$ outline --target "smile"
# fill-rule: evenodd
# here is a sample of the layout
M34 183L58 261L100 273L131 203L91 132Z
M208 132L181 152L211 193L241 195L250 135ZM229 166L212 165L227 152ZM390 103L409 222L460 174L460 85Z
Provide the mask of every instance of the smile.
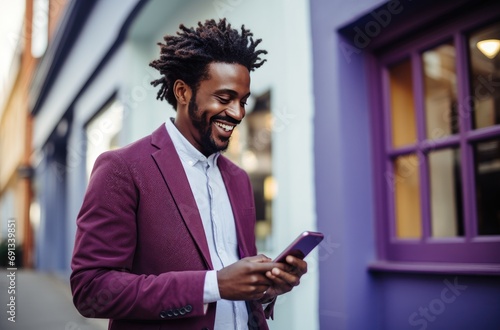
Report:
M233 130L235 126L224 124L219 122L215 122L216 125L221 128L225 131L228 132Z

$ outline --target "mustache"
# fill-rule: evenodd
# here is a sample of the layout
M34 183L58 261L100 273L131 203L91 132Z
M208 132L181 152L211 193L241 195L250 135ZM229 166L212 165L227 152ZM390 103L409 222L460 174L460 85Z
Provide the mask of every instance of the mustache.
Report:
M216 116L212 117L211 121L219 120L224 121L237 125L241 123L241 121L228 116L220 115L214 115Z

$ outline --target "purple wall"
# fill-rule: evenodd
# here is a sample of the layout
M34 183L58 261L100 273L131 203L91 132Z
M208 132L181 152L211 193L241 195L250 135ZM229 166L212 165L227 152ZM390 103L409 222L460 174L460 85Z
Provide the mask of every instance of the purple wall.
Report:
M375 276L375 284L378 288L380 294L378 298L383 306L382 312L383 325L382 329L468 329L492 330L500 328L500 284L497 277L477 277L461 275L441 275L443 276L404 274L384 274Z
M315 174L318 226L332 242L338 244L332 256L320 263L320 321L321 329L373 329L382 324L380 305L377 301L376 288L367 270L367 264L375 259L375 244L374 240L370 143L367 92L363 62L363 56L356 54L346 58L339 44L339 38L335 30L362 12L356 13L353 7L367 9L377 5L377 1L358 1L355 6L349 2L322 1L311 1L314 75L315 111Z
M368 264L376 260L375 224L368 86L365 62L366 49L350 47L351 41L341 39L337 30L375 9L385 2L364 0L355 2L320 0L311 0L311 15L313 50L315 113L315 176L318 228L326 234L326 240L333 249L331 255L320 262L320 289L319 314L321 329L500 329L500 279L496 277L486 277L392 273L369 273Z

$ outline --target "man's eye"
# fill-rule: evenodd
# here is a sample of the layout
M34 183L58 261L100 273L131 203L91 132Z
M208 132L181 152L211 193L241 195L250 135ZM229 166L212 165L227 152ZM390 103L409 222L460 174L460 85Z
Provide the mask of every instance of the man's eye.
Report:
M245 107L247 104L247 102L245 101L243 101L240 103L241 107Z
M223 104L227 104L231 102L229 101L231 100L223 98L219 97L218 98L219 102Z

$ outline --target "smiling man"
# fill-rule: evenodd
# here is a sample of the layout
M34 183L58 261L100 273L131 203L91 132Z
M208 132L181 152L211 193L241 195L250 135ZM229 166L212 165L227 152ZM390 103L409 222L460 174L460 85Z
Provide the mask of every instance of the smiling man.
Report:
M177 35L164 37L165 43L160 43L160 58L149 64L163 75L151 84L160 87L157 98L168 101L176 110L176 117L168 120L150 135L126 147L102 154L96 162L77 222L77 231L72 263L71 284L75 306L86 317L110 318L110 329L267 329L266 317L271 317L276 297L291 290L307 270L307 263L290 255L284 263L274 263L264 255L257 255L254 236L255 212L252 189L247 174L220 154L228 147L233 130L244 118L246 101L250 94L250 72L265 63L259 56L267 52L256 49L261 40L253 40L251 32L243 27L238 31L224 20L209 20L192 29L181 25Z

